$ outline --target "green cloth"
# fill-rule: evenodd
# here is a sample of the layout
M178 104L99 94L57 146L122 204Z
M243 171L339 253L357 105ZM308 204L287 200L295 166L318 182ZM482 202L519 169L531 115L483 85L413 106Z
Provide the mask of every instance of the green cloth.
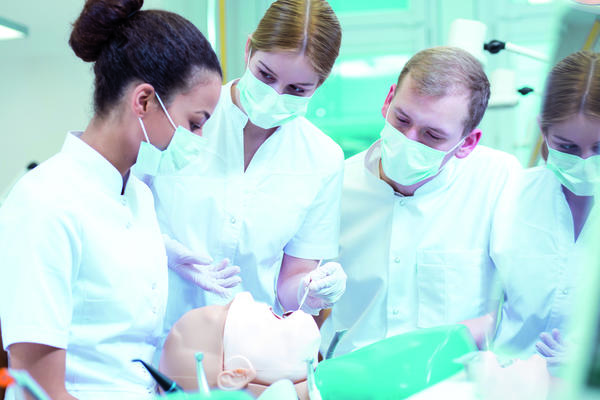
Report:
M316 384L321 393L323 400L352 399L400 399L405 398L457 373L463 368L462 364L454 362L455 359L477 349L469 332L463 324L418 330L385 339L347 354L321 362L315 372Z

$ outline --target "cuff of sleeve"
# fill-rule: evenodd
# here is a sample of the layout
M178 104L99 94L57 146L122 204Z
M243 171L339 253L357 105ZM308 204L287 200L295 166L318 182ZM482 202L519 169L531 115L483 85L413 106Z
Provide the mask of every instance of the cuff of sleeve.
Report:
M59 330L44 329L39 326L19 326L15 329L10 329L10 323L3 321L2 326L2 343L5 351L8 351L9 346L16 343L35 343L63 349L66 349L68 344L68 332L59 331Z
M298 244L291 242L286 245L284 249L284 253L290 256L306 259L324 260L329 259L335 259L338 255L338 246L326 245L317 245L313 244L309 245Z

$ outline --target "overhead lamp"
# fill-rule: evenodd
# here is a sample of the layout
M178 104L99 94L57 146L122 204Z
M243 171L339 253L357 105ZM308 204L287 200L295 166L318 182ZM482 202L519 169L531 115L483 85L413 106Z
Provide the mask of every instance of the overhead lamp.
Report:
M469 52L479 60L485 64L486 58L484 55L484 50L492 54L496 54L502 50L508 51L532 58L539 61L548 62L548 57L544 54L540 52L508 42L504 42L499 40L492 40L486 44L484 41L487 29L486 25L479 21L463 19L456 19L451 23L448 39L448 45L452 46L459 47Z
M25 26L6 19L0 17L0 40L17 39L26 37L28 33L28 28Z

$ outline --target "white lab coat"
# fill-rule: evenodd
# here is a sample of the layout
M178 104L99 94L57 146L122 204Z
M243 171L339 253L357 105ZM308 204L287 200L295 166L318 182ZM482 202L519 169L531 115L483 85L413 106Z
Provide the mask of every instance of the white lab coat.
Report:
M348 329L335 354L339 355L388 337L416 329L455 323L482 315L492 310L496 300L493 291L493 265L488 253L490 227L498 196L513 170L520 168L514 156L479 145L466 159L453 158L434 179L425 184L408 198L398 194L386 183L379 178L379 161L381 157L381 141L377 141L368 150L346 160L342 207L340 253L339 261L348 275L346 292L336 304L321 330L323 336L322 351L326 350L335 331Z
M577 241L575 241L572 216L560 183L552 171L544 167L537 167L525 171L510 183L501 198L494 221L491 240L491 253L503 285L505 297L501 313L501 318L494 343L494 351L510 357L527 358L536 353L535 343L539 340L539 334L555 328L561 330L564 337L568 338L569 316L574 312L578 281L583 278L579 260L591 242L590 217L586 222Z
M259 148L245 172L243 130L248 118L231 100L231 82L223 87L218 105L204 128L204 136L207 140L205 149L198 159L177 173L157 176L149 183L156 200L157 213L162 231L187 246L195 252L209 255L217 261L227 257L233 264L240 266L242 282L233 292L249 291L257 301L277 306L276 284L284 253L296 257L308 259L324 259L338 256L339 212L343 174L343 153L338 145L303 117L297 118L278 128ZM188 310L210 304L226 302L231 299L221 299L185 281L170 270L166 331Z
M130 361L135 358L151 361L158 342L166 305L167 276L166 253L154 211L152 196L146 185L130 175L123 196L121 192L123 184L122 176L107 160L73 134L69 134L61 152L31 171L17 184L0 211L0 252L2 259L0 266L0 314L4 347L21 342L31 342L66 349L66 389L79 399L151 399L155 393L155 383L141 365Z

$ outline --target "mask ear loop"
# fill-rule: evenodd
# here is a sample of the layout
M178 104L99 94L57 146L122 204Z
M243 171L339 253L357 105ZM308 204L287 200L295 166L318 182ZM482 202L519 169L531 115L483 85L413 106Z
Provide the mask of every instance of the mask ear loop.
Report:
M141 118L142 117L138 117L138 120L139 122L145 137L147 143L151 144L148 137L145 127Z
M155 92L156 97L158 101L166 115L169 121L175 130L177 129L177 128L169 114L167 110L159 96L158 93Z

